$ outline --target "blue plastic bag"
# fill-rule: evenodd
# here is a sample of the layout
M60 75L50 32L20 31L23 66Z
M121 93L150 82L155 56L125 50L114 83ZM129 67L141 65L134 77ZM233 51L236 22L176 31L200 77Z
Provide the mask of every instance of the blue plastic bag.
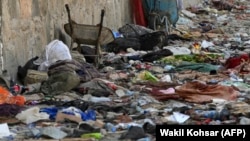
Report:
M96 120L96 114L94 110L87 110L84 112L77 108L73 107L68 107L70 108L63 109L62 112L66 114L73 115L80 117L82 117L80 118L84 121L89 120Z
M54 120L56 117L58 110L58 108L56 107L48 107L46 108L42 108L41 107L40 112L44 112L48 114L49 114L51 120Z
M86 111L81 114L82 120L86 121L87 120L96 120L96 114L94 110L88 110Z

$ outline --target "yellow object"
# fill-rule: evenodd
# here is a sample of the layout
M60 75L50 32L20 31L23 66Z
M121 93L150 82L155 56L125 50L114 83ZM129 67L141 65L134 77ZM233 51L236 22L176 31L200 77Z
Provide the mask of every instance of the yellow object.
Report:
M193 35L189 33L186 33L181 36L186 39L190 39L193 38Z
M193 54L200 54L201 52L201 45L198 43L194 43L192 46L191 50Z
M159 81L159 79L153 75L153 74L148 71L143 71L137 76L142 80L146 80L155 82Z

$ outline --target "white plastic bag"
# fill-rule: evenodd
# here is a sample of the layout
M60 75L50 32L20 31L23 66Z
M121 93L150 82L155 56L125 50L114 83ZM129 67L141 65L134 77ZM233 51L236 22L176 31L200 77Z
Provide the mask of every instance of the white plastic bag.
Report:
M70 51L67 45L65 44L61 41L57 40L53 40L46 46L45 50L42 55L38 60L34 61L34 64L39 65L38 71L47 71L50 65L56 62L56 61L63 60L72 60L72 55L71 57Z
M17 114L16 117L19 120L26 124L28 124L41 120L47 120L49 119L49 115L47 113L41 112L40 113L40 108L38 107L33 107L28 109L27 108L24 112L23 110L22 112Z

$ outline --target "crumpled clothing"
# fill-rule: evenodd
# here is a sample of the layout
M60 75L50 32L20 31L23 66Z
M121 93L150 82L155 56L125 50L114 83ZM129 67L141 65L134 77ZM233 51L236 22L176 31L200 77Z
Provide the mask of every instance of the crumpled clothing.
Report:
M234 56L227 59L225 64L225 68L228 69L234 68L240 65L241 63L249 61L249 55L247 54L242 54L238 56Z
M212 0L212 2L214 6L215 7L219 10L228 10L231 11L234 7L235 9L235 7L232 0L226 0L228 1L222 0Z
M175 70L177 71L181 71L192 70L202 72L210 72L214 70L218 70L218 67L217 66L206 63L192 63L186 62L181 64L177 66L176 66Z
M240 93L234 87L230 86L224 86L219 84L211 85L206 84L199 81L191 81L193 82L188 82L186 83L181 86L177 86L176 88L176 92L180 97L189 102L199 103L203 103L210 102L214 99L220 98L218 99L224 99L230 101L235 100Z
M173 88L167 88L169 89L162 88L152 87L150 88L146 88L146 92L153 96L156 99L160 101L165 101L171 99L178 99L180 98L178 94L175 93L175 90L169 90ZM148 85L147 87L149 87Z
M19 113L24 109L24 107L12 104L1 104L0 107L0 115L3 117L13 117L17 115Z
M183 71L180 73L176 73L174 74L174 78L178 79L178 80L183 82L186 81L190 81L195 79L196 80L202 81L208 83L212 81L221 82L219 81L224 81L228 79L229 79L229 78L228 74L219 73L215 72L218 74L211 74L213 75L209 74L212 72L208 73L206 73L194 71L190 70L192 71Z
M226 106L230 111L232 114L233 115L249 116L250 114L250 105L248 103L242 102L234 102L232 103L228 103Z

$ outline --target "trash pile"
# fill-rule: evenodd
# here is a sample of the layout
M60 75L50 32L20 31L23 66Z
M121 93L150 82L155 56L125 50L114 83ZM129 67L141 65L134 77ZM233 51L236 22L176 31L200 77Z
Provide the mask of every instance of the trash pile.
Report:
M134 24L127 24L117 30L120 36L103 47L102 55L102 62L99 68L93 67L93 57L89 56L94 49L87 46L81 46L81 52L70 50L61 40L54 40L47 45L42 55L31 59L23 66L19 66L17 74L21 84L13 83L6 73L1 77L0 134L1 140L52 139L58 140L75 139L86 141L95 140L126 140L147 141L155 139L155 131L156 125L176 124L181 125L250 125L250 34L250 2L245 0L233 1L204 0L201 4L182 9L179 14L179 19L175 27L168 35L163 31L154 30Z

